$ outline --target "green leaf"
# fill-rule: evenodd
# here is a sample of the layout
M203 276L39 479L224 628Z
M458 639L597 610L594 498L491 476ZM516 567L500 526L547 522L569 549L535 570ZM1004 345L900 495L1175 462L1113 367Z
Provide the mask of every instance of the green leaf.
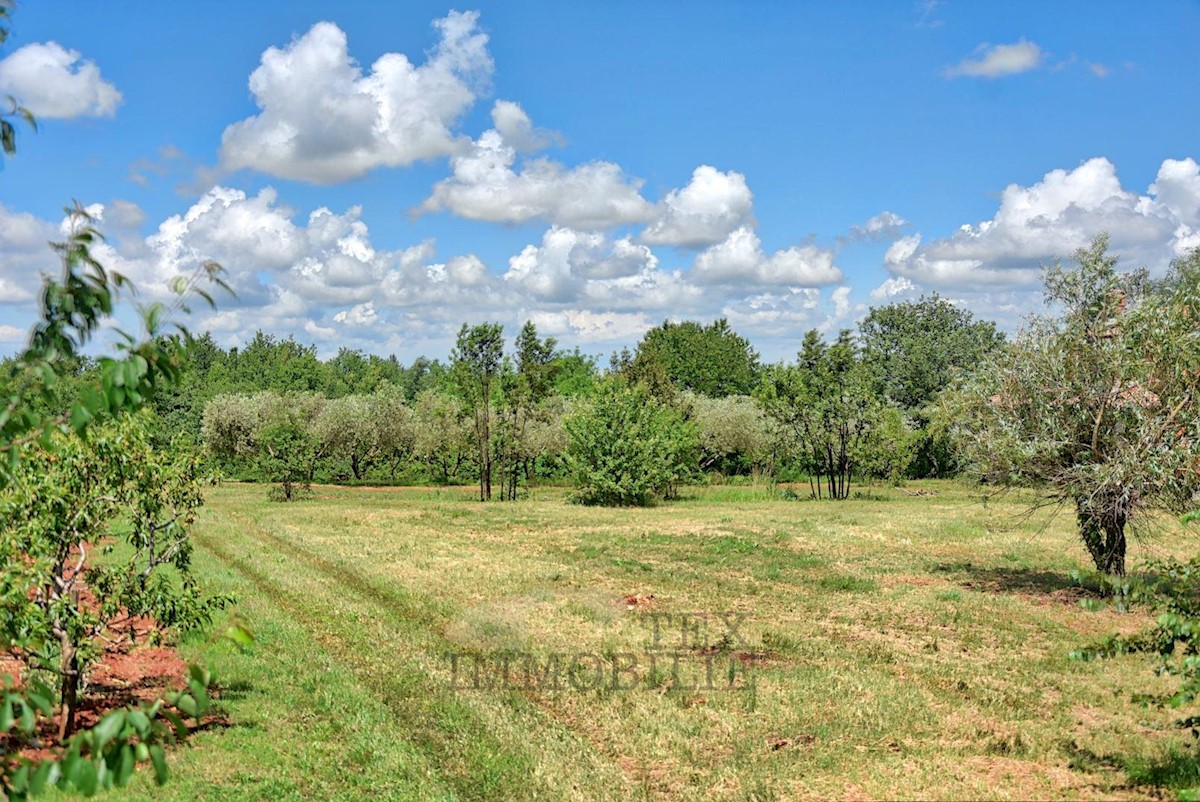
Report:
M195 698L188 694L181 694L175 703L177 708L187 715L194 718L198 716L198 706Z
M162 747L156 744L149 747L149 753L155 775L155 780L157 784L161 785L165 783L169 777L169 772Z
M28 764L23 764L16 769L10 776L8 780L11 790L19 795L24 794L28 787L30 776L30 768Z
M57 784L64 790L74 783L79 769L79 764L84 761L77 748L71 748L61 760L60 765L60 776Z
M78 791L85 796L94 796L99 787L99 779L97 766L90 759L82 758L75 765L75 770L69 779Z
M203 715L208 711L210 704L206 688L203 684L195 680L191 680L188 684L196 703L196 708L195 717L198 718Z
M36 707L39 712L46 716L52 715L53 711L53 706L50 696L41 690L31 689L26 694L26 698Z
M0 733L6 733L12 728L15 721L13 710L13 697L6 695L2 706L0 706Z
M120 750L116 769L113 774L113 782L118 787L125 787L129 782L133 775L135 767L134 749L129 743L125 743Z
M57 763L52 760L44 760L39 764L30 777L29 786L29 792L31 796L38 796L50 785L56 780L58 767Z
M223 634L224 638L232 642L242 649L249 649L254 643L254 637L251 631L245 626L239 624L235 624L226 628Z
M117 710L106 715L93 729L93 748L95 752L100 752L119 733L125 722L125 711Z
M151 730L151 723L149 718L142 710L132 710L127 714L128 721L133 727L135 731L140 738L145 738Z
M27 704L23 704L18 725L19 729L24 733L29 734L33 733L36 727L36 718L34 708Z
M181 717L172 711L164 709L162 715L172 727L175 735L178 739L182 739L186 737L188 732L187 726Z
M71 413L69 422L72 429L77 433L82 432L93 419L93 414L85 407L77 403L73 408Z
M191 679L198 683L203 687L207 688L211 683L212 678L210 672L202 665L198 663L193 663L188 666L189 675Z

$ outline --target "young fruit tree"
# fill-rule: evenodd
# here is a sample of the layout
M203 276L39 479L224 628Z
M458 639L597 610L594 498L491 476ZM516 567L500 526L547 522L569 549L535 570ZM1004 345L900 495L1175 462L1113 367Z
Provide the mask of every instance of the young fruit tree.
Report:
M181 325L169 331L172 312L186 310L189 297L212 298L196 283L205 277L224 287L218 265L208 263L173 284L178 300L170 307L155 302L137 310L146 331L140 340L116 328L117 354L99 359L99 382L85 384L67 396L60 396L61 380L77 367L96 330L114 321L114 304L125 277L105 270L90 250L101 239L90 215L78 204L68 212L66 241L52 246L63 262L61 275L44 279L38 316L26 345L0 387L0 621L0 640L9 653L25 660L41 651L49 667L62 669L60 736L69 730L79 677L80 641L67 642L85 632L76 594L65 583L75 582L84 563L62 570L72 552L83 554L79 541L69 546L72 537L101 519L104 505L130 503L134 524L129 540L136 554L123 571L113 563L107 588L98 583L100 615L127 600L126 609L155 607L169 592L149 579L155 568L166 563L187 565L184 529L199 499L187 466L159 481L153 462L127 461L124 483L112 464L97 464L99 474L69 470L74 457L105 440L103 434L87 441L94 427L121 426L120 416L138 410L159 392L178 384L189 337ZM55 692L37 677L0 677L0 798L14 801L36 796L51 788L87 795L129 784L138 763L151 762L158 783L168 777L163 745L187 734L184 716L197 719L207 711L210 676L202 666L192 666L187 690L171 692L155 703L110 711L94 726L52 744L40 738L39 720L53 715ZM0 148L6 157L15 154L15 131L5 112L0 112ZM6 41L13 0L0 0L0 46ZM13 113L32 123L34 118L12 101ZM114 445L122 456L137 455L118 439ZM65 482L46 481L57 471L66 471ZM250 633L230 628L244 644ZM37 757L22 753L22 747L37 747Z
M181 632L206 623L230 600L200 594L190 569L191 543L188 530L202 502L199 460L192 455L154 450L145 416L126 416L91 428L86 437L57 433L39 444L25 446L22 462L0 494L0 605L6 624L0 635L0 646L33 671L50 673L58 680L60 701L59 740L73 734L80 691L90 666L99 656L99 638L117 636L117 625L143 616L158 636L171 627ZM103 543L121 530L122 557L104 554L113 549ZM117 531L112 525L122 516L128 523Z
M23 799L54 787L87 795L128 784L138 763L150 761L160 783L168 774L162 745L187 733L183 717L198 718L208 709L209 672L195 665L186 691L172 692L152 704L110 711L92 728L71 734L80 685L89 660L95 655L94 637L118 615L152 614L167 626L197 622L223 603L198 596L188 573L190 551L186 530L200 501L195 459L170 457L155 452L143 423L129 417L161 390L177 384L188 341L186 331L166 330L172 311L184 310L189 295L208 296L194 284L204 276L220 282L216 265L203 265L193 278L176 284L179 299L172 308L154 303L139 310L146 334L139 340L118 330L118 356L99 359L99 381L81 386L68 403L60 405L57 387L98 329L112 319L118 289L127 285L123 277L106 271L92 256L90 247L100 239L87 213L78 206L68 211L68 240L53 246L64 264L60 279L47 278L42 289L40 315L0 394L0 647L35 671L33 676L3 679L0 698L0 798ZM88 564L119 512L127 517L125 557ZM59 709L57 744L39 740L39 720L52 716ZM51 690L37 674L55 676L59 688ZM19 750L34 745L44 756L30 758ZM88 604L80 584L85 584L94 601Z
M1073 506L1080 536L1099 571L1122 576L1126 569L1127 534L1154 511L1182 512L1189 509L1200 486L1200 313L1200 249L1175 261L1166 280L1151 283L1144 271L1120 272L1103 234L1077 252L1072 268L1056 264L1045 271L1045 298L1058 314L1031 319L1013 344L997 352L950 400L957 438L975 475L994 487L1032 487L1044 503Z
M611 506L644 506L656 497L670 497L680 481L694 469L698 442L694 424L685 421L679 410L656 401L649 389L642 385L630 387L617 378L600 387L590 405L565 421L570 437L568 464L572 472L578 500L583 503Z

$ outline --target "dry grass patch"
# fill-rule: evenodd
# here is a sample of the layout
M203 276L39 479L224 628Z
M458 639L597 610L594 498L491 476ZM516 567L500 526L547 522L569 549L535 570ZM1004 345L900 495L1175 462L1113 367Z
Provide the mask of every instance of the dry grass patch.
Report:
M568 504L562 491L542 488L518 503L479 504L467 489L318 489L318 499L289 505L269 504L263 487L227 486L216 491L200 527L214 577L239 585L253 568L266 577L249 584L256 608L311 630L316 641L384 705L396 704L394 735L407 744L403 710L437 711L414 747L442 786L465 798L699 799L908 798L1073 798L1157 793L1155 783L1186 742L1168 725L1175 712L1141 708L1129 696L1155 685L1144 657L1086 665L1067 661L1066 653L1106 633L1135 631L1147 622L1144 612L1085 611L1070 572L1087 566L1069 516L1025 520L1017 497L985 507L952 483L916 483L905 491L873 488L874 499L831 502L773 500L760 490L696 489L683 500L646 509L605 510ZM604 662L607 680L585 688L451 689L450 652L490 660L502 655L526 656L544 670L551 659L586 654ZM733 689L704 686L706 660L748 672ZM1193 540L1167 523L1154 548L1173 555L1194 552ZM306 737L291 719L270 724L262 738L283 743ZM280 664L306 659L287 643L262 640ZM611 687L612 665L624 654L638 658L617 679L632 687ZM651 661L650 654L678 655L680 681L672 664ZM718 614L731 612L739 618L732 634ZM678 616L707 612L703 626ZM340 771L320 759L313 771ZM533 771L526 789L512 779Z

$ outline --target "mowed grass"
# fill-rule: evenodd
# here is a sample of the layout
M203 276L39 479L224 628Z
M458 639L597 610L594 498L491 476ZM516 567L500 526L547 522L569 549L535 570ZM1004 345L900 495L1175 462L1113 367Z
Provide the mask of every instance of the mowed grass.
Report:
M647 509L599 509L568 504L562 491L538 489L521 502L479 504L468 489L318 488L310 501L269 503L263 486L228 485L215 489L196 529L197 567L211 587L233 592L259 640L250 654L219 647L206 653L223 686L219 704L227 718L172 754L173 780L161 790L140 777L133 799L483 799L1140 798L1197 778L1188 737L1170 724L1181 712L1138 705L1131 696L1171 688L1140 655L1095 663L1068 662L1069 651L1115 631L1134 632L1148 622L1147 612L1085 611L1069 574L1088 565L1069 516L1024 518L1019 498L984 506L959 484L914 483L932 496L875 488L870 499L841 502L777 500L757 489L690 489L683 500ZM1134 545L1131 558L1195 552L1194 537L1165 519L1152 543ZM547 669L556 654L581 668L553 689ZM511 660L509 683L502 682L505 655Z

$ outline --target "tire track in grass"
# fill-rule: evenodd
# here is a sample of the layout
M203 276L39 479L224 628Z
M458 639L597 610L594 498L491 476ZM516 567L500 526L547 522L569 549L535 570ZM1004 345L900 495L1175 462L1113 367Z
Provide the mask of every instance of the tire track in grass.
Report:
M596 799L597 789L615 789L613 798L630 798L616 789L624 781L619 769L594 759L585 763L579 759L588 745L567 728L545 719L545 713L514 691L502 696L505 708L525 719L521 732L529 739L518 745L500 739L490 723L463 697L451 692L426 673L411 666L411 660L378 662L380 643L426 642L415 647L419 657L460 650L429 627L431 621L444 617L446 612L413 593L381 588L370 579L321 557L238 514L220 511L244 537L266 551L281 552L349 592L340 598L334 589L324 589L324 595L346 604L351 595L371 608L371 622L385 630L382 638L371 639L361 626L347 633L331 625L338 616L322 616L313 609L318 597L292 589L205 534L197 533L196 542L236 571L308 629L333 654L392 706L395 718L407 728L406 737L434 760L443 781L465 799L558 799L572 792ZM569 775L552 784L527 744L535 744L543 732L552 743L571 742L576 763L564 765ZM598 787L586 782L591 791L581 791L581 780L603 780Z

